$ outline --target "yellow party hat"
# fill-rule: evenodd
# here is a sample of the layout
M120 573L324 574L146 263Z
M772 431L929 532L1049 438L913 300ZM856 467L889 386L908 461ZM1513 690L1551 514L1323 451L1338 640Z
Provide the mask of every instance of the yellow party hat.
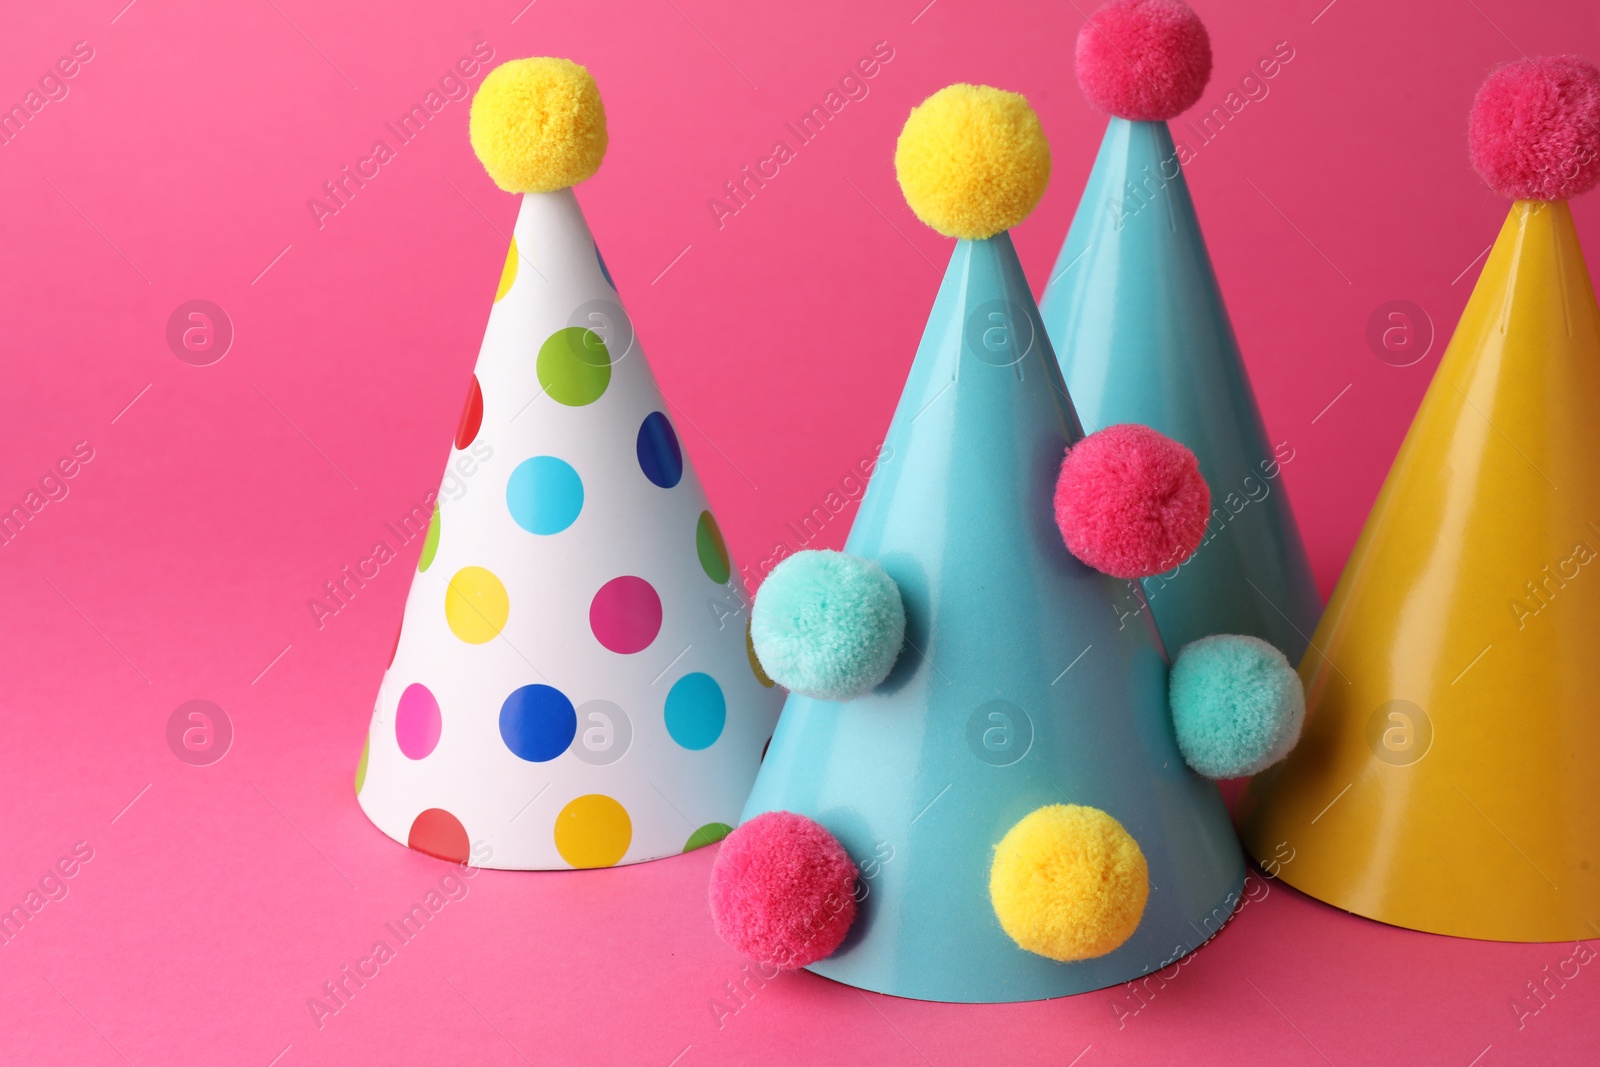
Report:
M1246 848L1284 881L1328 903L1387 923L1431 932L1495 940L1550 941L1600 936L1600 655L1600 314L1566 200L1600 181L1600 70L1573 56L1513 63L1491 74L1475 102L1471 132L1474 162L1491 187L1516 199L1306 655L1307 725L1298 749L1249 783L1237 812Z

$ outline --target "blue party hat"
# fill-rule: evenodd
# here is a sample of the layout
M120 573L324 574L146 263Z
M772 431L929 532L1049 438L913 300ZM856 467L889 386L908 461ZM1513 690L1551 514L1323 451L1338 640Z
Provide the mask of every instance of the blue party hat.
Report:
M1148 612L1118 616L1128 583L1093 570L1068 553L1051 508L1061 455L1083 435L1006 226L1028 214L1049 175L1047 150L1042 173L991 235L960 239L946 271L872 480L842 555L812 552L888 575L899 594L890 657L859 700L790 694L743 817L745 825L724 843L718 864L740 865L774 839L744 843L766 813L793 812L829 830L858 868L853 925L831 956L799 955L818 974L865 989L920 999L963 1002L1025 1001L1093 990L1137 978L1192 951L1227 921L1243 884L1245 864L1218 791L1186 766L1168 710L1168 662ZM1028 951L1001 913L1001 854L1040 812L1086 814L1136 842L1148 871L1148 898L1142 871L1128 929L1096 947ZM911 114L897 158L908 199L923 218L948 234L981 234L985 226L934 222L959 208L919 188L914 127L922 119L974 123L973 109L1028 107L1020 96L958 85L936 95ZM780 614L800 557L781 564L757 595L755 646L770 674L792 688L807 688L764 638L762 612ZM713 886L713 911L729 939L753 954L767 950L734 930L747 885L765 877L747 865ZM834 674L813 689L838 695L851 686ZM976 185L1005 192L1004 172Z
M1146 424L1192 448L1214 497L1207 537L1192 558L1142 582L1167 647L1175 650L1206 634L1222 632L1257 635L1298 661L1320 616L1320 601L1280 473L1294 455L1293 441L1270 444L1249 382L1165 118L1190 106L1203 88L1211 60L1203 29L1185 8L1188 18L1125 40L1116 36L1120 18L1154 17L1136 4L1110 4L1086 23L1078 50L1078 77L1092 101L1114 112L1075 217L1039 307L1080 416L1089 430L1120 423ZM1183 69L1187 46L1196 33L1204 52ZM1165 40L1169 47L1160 55L1139 53L1139 44ZM1126 599L1122 611L1136 610L1136 600Z

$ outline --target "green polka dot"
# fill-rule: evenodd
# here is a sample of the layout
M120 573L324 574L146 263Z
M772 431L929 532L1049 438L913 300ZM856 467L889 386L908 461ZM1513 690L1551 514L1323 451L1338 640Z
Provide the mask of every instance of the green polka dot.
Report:
M697 552L702 568L710 579L719 584L727 583L730 576L730 560L725 543L717 523L708 510L701 514L697 527L696 536Z
M583 406L598 400L608 387L611 375L611 357L601 337L593 331L583 327L567 327L553 333L541 346L537 360L536 371L541 386L552 399L567 406Z
M367 772L370 746L370 733L364 741L363 749L359 759L354 781L356 794L360 793L364 784Z
M731 833L733 828L727 824L719 822L713 822L702 826L693 832L688 839L683 849L685 853L711 844L721 840Z
M436 556L441 532L441 516L439 504L435 503L433 512L418 564L418 572L424 572L430 567Z

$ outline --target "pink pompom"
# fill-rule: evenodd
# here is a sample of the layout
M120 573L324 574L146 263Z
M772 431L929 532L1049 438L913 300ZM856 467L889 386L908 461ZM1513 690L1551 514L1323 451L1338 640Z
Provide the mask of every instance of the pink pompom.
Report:
M710 889L711 914L719 934L731 947L749 958L785 969L802 968L831 954L843 940L856 915L856 868L841 844L829 831L807 817L785 811L763 812L725 837L713 868Z
M1469 146L1476 171L1495 192L1514 199L1560 200L1576 196L1600 183L1600 69L1578 56L1557 56L1510 62L1491 73L1476 95L1470 117Z
M1108 427L1086 437L1068 450L1058 479L1054 502L1057 521L1069 551L1088 566L1120 578L1143 578L1173 569L1194 553L1204 536L1210 509L1210 494L1193 453L1183 445L1144 425L1125 424Z
M1095 11L1079 32L1076 47L1076 70L1081 89L1092 105L1124 119L1162 121L1176 116L1198 101L1209 79L1212 63L1208 34L1195 12L1178 0L1114 0Z

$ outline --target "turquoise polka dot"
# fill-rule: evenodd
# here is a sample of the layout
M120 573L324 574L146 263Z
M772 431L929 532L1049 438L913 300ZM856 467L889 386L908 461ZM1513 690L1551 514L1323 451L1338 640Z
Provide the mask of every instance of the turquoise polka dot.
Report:
M521 463L511 474L506 492L508 510L519 526L533 534L550 535L563 531L577 519L584 501L584 490L582 480L572 466L552 456L536 456Z
M724 695L718 683L708 674L697 672L682 677L671 688L665 701L665 723L672 739L685 749L698 750L707 748L719 738L725 724L726 708Z

